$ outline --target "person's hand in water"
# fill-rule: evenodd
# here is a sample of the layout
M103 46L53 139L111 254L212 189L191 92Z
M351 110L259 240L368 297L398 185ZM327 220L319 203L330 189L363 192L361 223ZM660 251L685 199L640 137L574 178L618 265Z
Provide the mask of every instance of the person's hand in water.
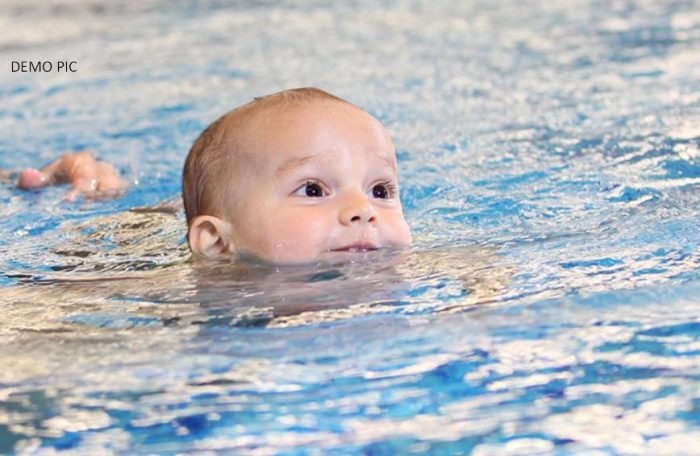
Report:
M88 198L114 197L121 195L127 186L127 182L122 179L119 174L110 163L99 161L88 151L82 151L66 154L40 170L31 168L21 171L17 182L17 187L23 189L31 189L60 184L70 184L71 188L64 197L68 200L73 201L82 193Z

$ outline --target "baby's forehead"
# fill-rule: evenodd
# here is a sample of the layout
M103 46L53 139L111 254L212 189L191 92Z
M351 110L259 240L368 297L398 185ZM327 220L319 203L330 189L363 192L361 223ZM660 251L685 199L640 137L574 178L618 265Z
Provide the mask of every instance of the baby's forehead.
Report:
M360 132L373 137L376 141L385 142L393 149L390 136L380 121L367 112L347 102L332 100L310 100L305 102L270 105L234 112L226 121L225 134L227 143L230 138L247 150L254 149L271 137L283 135L302 144L310 143L317 135L324 133L350 136Z

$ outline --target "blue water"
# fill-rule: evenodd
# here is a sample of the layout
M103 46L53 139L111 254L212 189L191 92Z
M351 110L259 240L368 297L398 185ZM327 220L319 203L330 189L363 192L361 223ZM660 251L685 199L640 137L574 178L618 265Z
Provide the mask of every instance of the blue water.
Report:
M46 2L3 2L0 11L0 52L4 60L76 59L77 74L21 74L0 70L0 169L43 165L65 151L88 148L116 165L133 186L121 199L63 202L64 187L24 193L4 183L0 193L0 453L39 454L177 454L198 452L262 454L398 454L432 452L436 454L697 454L700 433L700 8L691 1L409 2L224 2ZM397 145L403 205L415 245L404 252L373 252L354 263L281 268L246 263L194 265L188 261L183 213L133 209L178 200L182 164L192 140L216 117L255 96L297 86L318 86L360 105L385 122Z

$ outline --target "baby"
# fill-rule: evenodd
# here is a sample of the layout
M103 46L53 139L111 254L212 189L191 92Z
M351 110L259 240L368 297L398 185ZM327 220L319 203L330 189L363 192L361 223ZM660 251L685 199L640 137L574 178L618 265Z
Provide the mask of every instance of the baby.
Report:
M276 264L304 263L382 248L409 246L412 238L399 201L398 175L394 148L388 132L376 118L348 102L316 88L298 88L284 91L258 98L227 113L205 129L192 146L184 167L182 191L188 226L188 243L195 256L207 258L228 258L234 255L250 256ZM95 160L89 153L67 155L43 170L25 170L19 175L18 187L31 188L69 180L73 185L72 195L85 190L111 191L123 188L124 184L110 165Z

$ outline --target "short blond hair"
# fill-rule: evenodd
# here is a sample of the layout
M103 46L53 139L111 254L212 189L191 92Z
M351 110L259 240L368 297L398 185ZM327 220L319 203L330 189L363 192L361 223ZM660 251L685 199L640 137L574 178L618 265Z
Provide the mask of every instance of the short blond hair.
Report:
M182 192L188 227L198 215L211 215L220 216L227 206L221 191L216 191L217 185L231 169L250 156L241 137L247 122L266 109L293 106L312 101L320 100L333 101L352 104L318 88L306 87L287 90L256 98L247 104L240 106L225 114L208 126L193 143L184 165L182 185Z

